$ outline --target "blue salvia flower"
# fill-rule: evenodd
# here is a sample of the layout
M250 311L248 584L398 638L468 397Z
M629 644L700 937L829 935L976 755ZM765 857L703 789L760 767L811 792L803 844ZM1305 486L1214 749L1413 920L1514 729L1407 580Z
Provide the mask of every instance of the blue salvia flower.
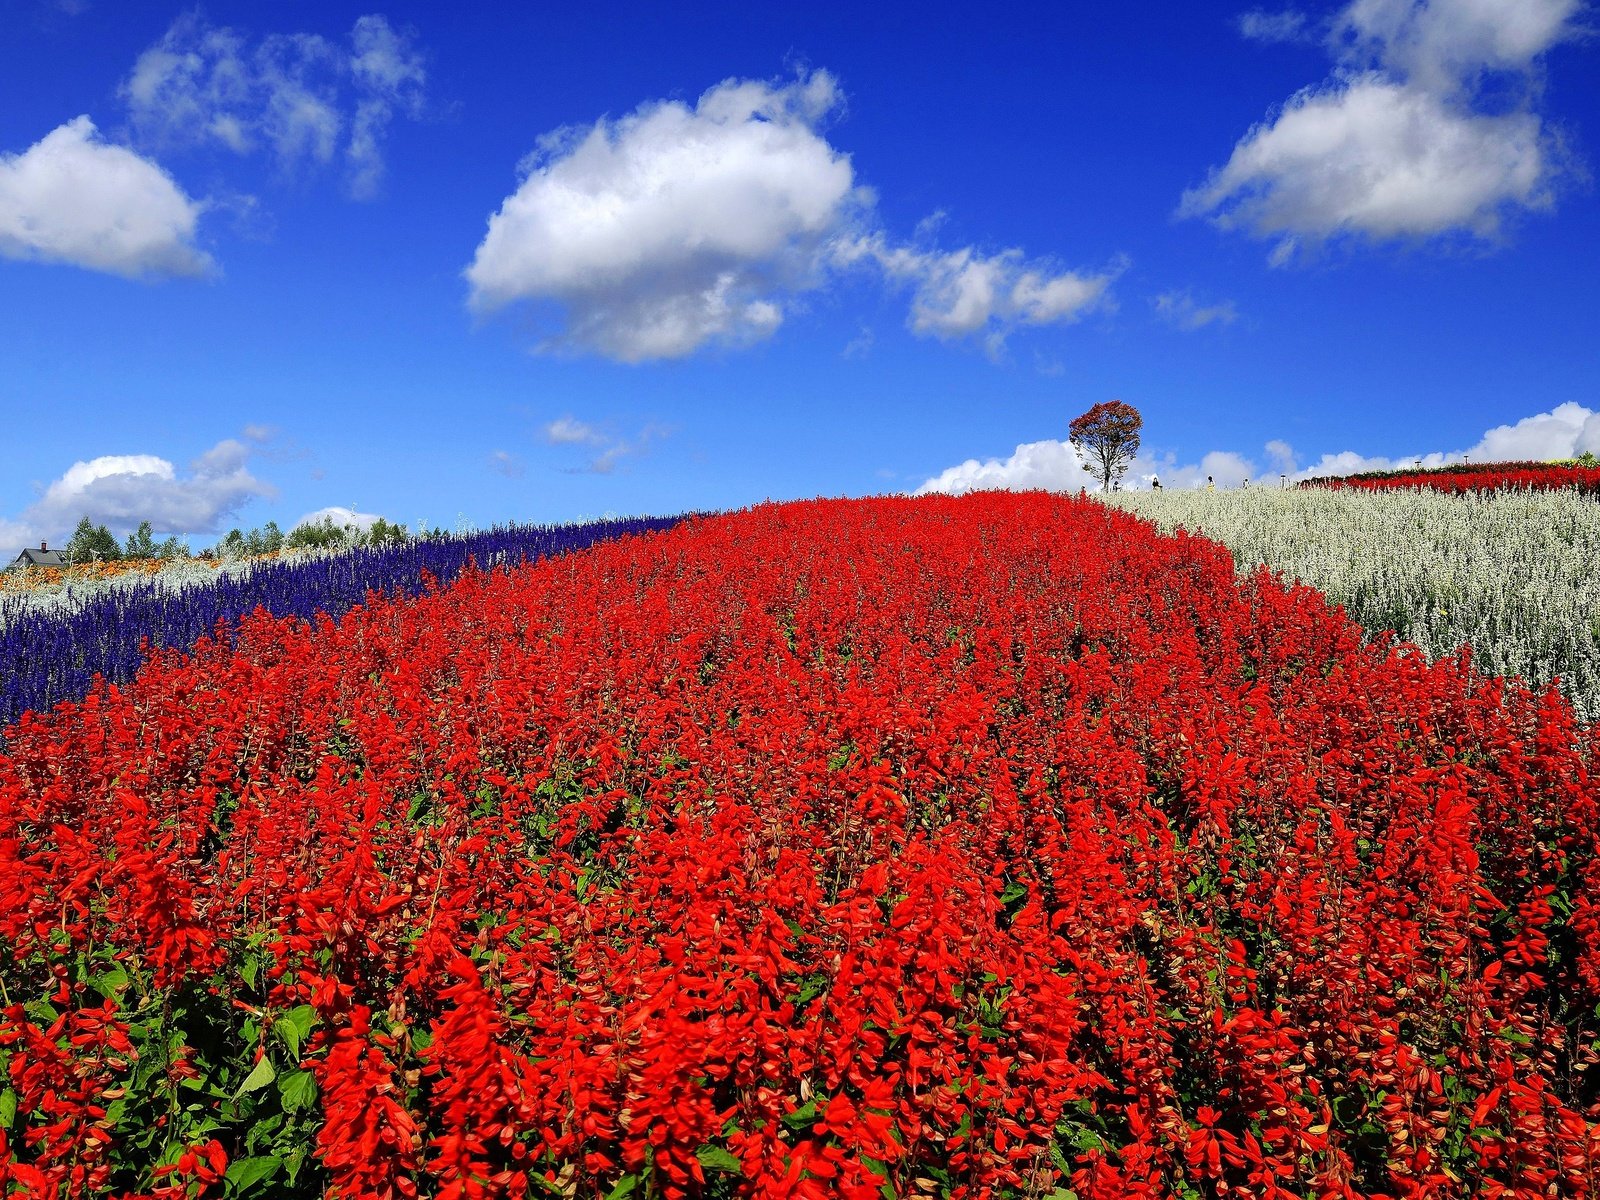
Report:
M392 594L415 593L427 575L445 586L472 562L483 568L515 565L578 550L599 542L670 527L681 517L610 519L575 525L497 527L488 531L356 548L323 556L269 560L245 565L204 583L174 589L157 576L99 589L69 606L43 607L23 597L0 597L0 735L26 711L46 711L63 702L81 699L92 689L96 675L115 685L131 680L144 661L143 641L154 648L186 647L261 608L276 616L310 619L323 612L335 620L366 600L369 590Z

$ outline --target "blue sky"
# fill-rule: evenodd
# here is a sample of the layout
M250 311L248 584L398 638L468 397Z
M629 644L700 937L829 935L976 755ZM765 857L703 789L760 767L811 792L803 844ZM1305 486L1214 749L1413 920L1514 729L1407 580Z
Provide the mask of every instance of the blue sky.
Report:
M0 474L0 548L62 534L84 514L123 530L141 515L202 545L233 524L288 523L327 506L440 525L730 507L772 498L991 485L1078 487L1084 475L1061 440L1072 416L1115 396L1145 414L1145 452L1133 475L1182 484L1433 456L1553 455L1600 447L1600 208L1592 179L1600 132L1595 12L1574 0L1370 0L1292 7L1067 5L972 14L969 6L527 5L162 4L131 0L16 0L0 13L0 392L7 448Z

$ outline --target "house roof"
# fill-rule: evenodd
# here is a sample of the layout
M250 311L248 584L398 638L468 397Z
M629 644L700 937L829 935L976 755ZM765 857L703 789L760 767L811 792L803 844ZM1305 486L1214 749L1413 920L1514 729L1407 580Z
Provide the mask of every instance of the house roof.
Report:
M23 550L12 565L41 566L67 566L68 562L63 552L42 550L31 547Z

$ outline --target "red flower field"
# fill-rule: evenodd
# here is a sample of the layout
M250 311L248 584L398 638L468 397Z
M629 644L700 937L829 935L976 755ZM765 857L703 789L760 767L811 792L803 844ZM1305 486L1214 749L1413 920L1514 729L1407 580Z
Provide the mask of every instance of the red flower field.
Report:
M1590 496L1600 492L1600 467L1530 461L1450 465L1440 468L1371 472L1339 477L1326 477L1309 480L1300 486L1373 490L1417 488L1461 494L1482 491L1507 490L1544 491L1572 488Z
M136 682L15 727L0 765L0 1194L408 1197L1119 1197L1580 1196L1600 1193L1600 816L1592 735L1560 700L1375 645L1312 591L1236 575L1227 551L1078 498L986 494L774 505L619 541L510 572L476 573L415 600L373 602L319 626L258 615L227 639L153 660Z

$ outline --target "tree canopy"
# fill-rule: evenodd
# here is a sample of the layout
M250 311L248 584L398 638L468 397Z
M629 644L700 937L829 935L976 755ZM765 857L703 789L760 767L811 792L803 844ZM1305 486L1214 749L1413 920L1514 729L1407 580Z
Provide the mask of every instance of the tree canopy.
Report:
M1069 440L1089 468L1099 476L1103 490L1109 491L1112 485L1132 462L1139 448L1142 418L1137 409L1116 399L1099 403L1072 421L1069 427Z
M120 560L122 556L122 547L104 524L96 525L86 515L79 522L65 552L72 563L107 562Z

